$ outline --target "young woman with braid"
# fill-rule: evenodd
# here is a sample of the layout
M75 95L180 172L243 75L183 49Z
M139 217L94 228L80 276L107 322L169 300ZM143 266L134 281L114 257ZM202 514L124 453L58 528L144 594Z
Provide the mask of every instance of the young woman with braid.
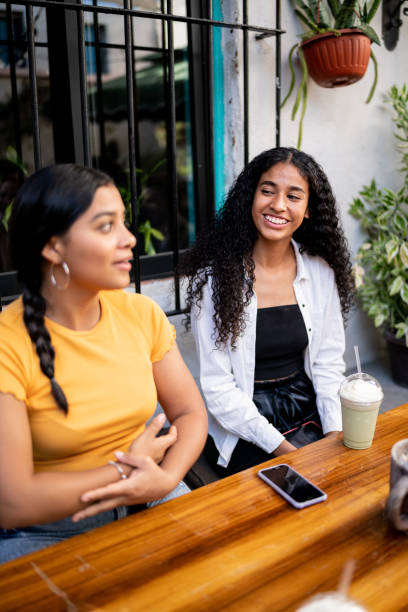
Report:
M12 255L22 289L22 297L11 304L0 315L0 556L3 562L132 513L158 500L168 499L188 491L181 479L199 455L207 436L207 417L200 394L177 349L174 329L158 306L147 297L123 291L129 282L130 261L135 240L124 224L124 207L119 193L109 177L98 171L73 165L57 165L40 170L25 182L15 199L10 224ZM146 429L146 423L155 411L158 398L171 425L168 435L156 437L163 424L164 415L158 416Z
M324 435L333 435L342 428L338 391L344 368L344 329L342 315L347 315L353 297L350 260L331 187L321 167L308 155L295 149L281 147L265 151L250 162L237 178L213 224L185 256L180 271L189 277L187 301L199 358L201 383L209 415L209 435L205 450L208 458L220 476L226 476L295 449Z

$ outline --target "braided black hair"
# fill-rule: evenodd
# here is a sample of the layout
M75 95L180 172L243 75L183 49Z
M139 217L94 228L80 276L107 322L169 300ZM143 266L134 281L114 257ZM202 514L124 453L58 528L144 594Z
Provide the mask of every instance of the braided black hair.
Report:
M230 341L232 347L236 346L236 341L245 329L245 309L252 297L255 278L255 266L252 255L257 233L252 217L252 208L254 196L261 175L277 163L290 163L296 167L309 186L309 197L308 204L309 218L305 218L293 237L300 245L300 251L322 257L334 271L343 315L345 320L354 300L354 293L349 249L340 222L335 199L329 182L322 168L311 156L294 148L278 147L263 152L253 159L242 171L229 191L223 206L207 230L199 236L194 246L183 255L178 271L188 277L186 304L189 311L194 303L200 307L203 288L211 276L214 311L213 317L216 333L216 345L221 346ZM189 327L190 319L188 313L185 327Z
M59 236L65 233L80 215L84 213L90 205L98 188L112 183L112 179L105 174L96 170L71 164L60 164L46 167L33 174L21 187L14 201L9 226L9 232L13 265L17 269L19 282L22 288L22 297L24 310L23 317L26 328L35 347L40 363L41 371L49 378L52 394L59 408L67 415L68 403L65 394L56 379L54 365L55 353L44 319L47 304L41 293L43 261L42 250L52 236Z
M50 379L52 393L59 407L66 413L68 412L68 403L65 395L62 389L55 379L54 364L55 352L51 342L50 335L44 323L44 317L46 306L44 298L39 294L34 293L31 289L25 287L23 290L23 301L24 311L23 316L25 325L38 355L42 372Z

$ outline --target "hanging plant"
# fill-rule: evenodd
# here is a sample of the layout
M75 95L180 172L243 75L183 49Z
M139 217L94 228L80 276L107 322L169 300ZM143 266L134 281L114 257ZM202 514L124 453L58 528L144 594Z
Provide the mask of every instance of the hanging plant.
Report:
M377 61L371 47L371 42L380 45L380 40L374 29L369 25L379 7L381 0L366 0L362 3L357 0L293 0L295 5L295 13L308 29L302 36L300 41L290 49L288 61L291 75L291 80L288 92L281 105L283 107L293 92L296 81L295 71L293 65L293 54L297 51L301 68L301 79L290 118L294 120L300 108L300 115L297 147L301 148L303 125L307 100L307 80L309 75L321 87L338 87L352 84L364 76L370 57L374 65L374 80L365 103L370 103L376 87L378 71Z

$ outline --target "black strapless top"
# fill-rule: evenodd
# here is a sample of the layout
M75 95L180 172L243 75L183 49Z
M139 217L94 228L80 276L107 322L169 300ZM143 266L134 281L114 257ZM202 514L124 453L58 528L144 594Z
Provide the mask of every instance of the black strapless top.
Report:
M298 304L257 309L255 360L255 381L268 380L287 376L303 368L304 362L303 353L309 343L304 322Z

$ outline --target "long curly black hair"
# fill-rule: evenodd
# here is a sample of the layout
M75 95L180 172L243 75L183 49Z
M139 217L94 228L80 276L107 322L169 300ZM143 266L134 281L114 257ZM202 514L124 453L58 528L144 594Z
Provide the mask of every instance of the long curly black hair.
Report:
M199 236L195 244L184 254L179 267L180 273L188 277L186 304L189 312L193 304L200 306L204 284L212 277L214 312L213 318L216 332L216 346L224 346L229 341L234 349L238 337L244 332L245 326L244 310L249 303L253 294L255 264L252 257L253 248L257 238L257 232L252 219L252 207L255 191L262 174L279 162L289 163L295 166L309 185L309 198L308 205L309 215L292 236L299 243L301 252L319 256L327 262L334 272L344 320L354 301L354 292L351 271L351 259L347 243L341 225L334 195L326 175L318 163L309 155L294 148L278 147L263 152L253 159L242 171L231 188L221 209L207 230ZM190 326L190 315L186 314L186 328Z

